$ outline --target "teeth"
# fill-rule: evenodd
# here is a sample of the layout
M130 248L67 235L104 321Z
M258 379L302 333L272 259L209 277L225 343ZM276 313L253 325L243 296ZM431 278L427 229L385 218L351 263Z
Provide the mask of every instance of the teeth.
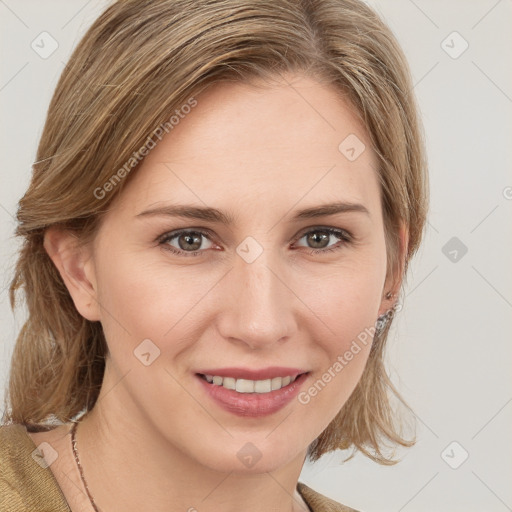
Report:
M257 393L261 394L268 393L286 386L295 381L297 377L285 376L287 377L276 377L271 379L261 380L237 379L230 377L225 377L209 375L203 375L208 382L218 386L222 386L228 389L235 390L240 393Z
M217 385L223 385L225 388L234 390L236 386L236 381L234 378L226 377L227 378L223 378L222 383Z
M254 393L254 389L255 381L243 379L237 379L235 388L237 392L242 393Z
M276 377L272 379L271 380L271 384L272 390L280 389L282 386L282 378L280 377Z
M271 391L272 389L271 385L271 381L272 380L268 379L267 380L263 380L255 381L254 384L254 392L259 393L267 393Z

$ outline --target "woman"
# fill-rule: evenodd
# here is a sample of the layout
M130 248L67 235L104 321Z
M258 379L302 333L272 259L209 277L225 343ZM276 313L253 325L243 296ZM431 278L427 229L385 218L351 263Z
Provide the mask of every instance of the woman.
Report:
M384 346L409 262L420 245L427 211L427 176L420 130L406 62L391 32L371 9L358 0L265 1L127 0L115 2L96 21L78 45L62 75L49 108L29 189L19 203L17 234L24 239L11 288L11 301L23 289L29 315L16 343L1 435L1 510L55 510L250 511L354 510L326 498L298 480L303 464L335 449L357 449L381 464L395 462L382 449L385 441L408 446L390 409L389 392L396 393L383 368Z

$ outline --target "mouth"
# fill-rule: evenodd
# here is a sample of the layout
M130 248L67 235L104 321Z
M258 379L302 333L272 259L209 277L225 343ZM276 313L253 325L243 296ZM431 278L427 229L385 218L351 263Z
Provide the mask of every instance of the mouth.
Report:
M220 386L229 390L233 390L238 393L263 394L267 394L288 387L292 384L300 377L310 372L297 373L282 377L278 376L266 379L256 380L208 374L197 373L196 375L208 383L216 386Z
M215 405L232 414L243 417L260 417L274 414L292 402L299 392L305 381L309 378L310 372L301 372L278 375L264 379L256 380L235 377L228 375L218 375L214 373L201 373L195 373L196 379L208 399Z

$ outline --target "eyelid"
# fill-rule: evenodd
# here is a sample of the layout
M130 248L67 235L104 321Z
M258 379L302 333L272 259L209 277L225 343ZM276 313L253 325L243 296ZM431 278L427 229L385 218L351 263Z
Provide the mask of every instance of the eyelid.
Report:
M338 235L342 240L349 241L353 241L355 237L352 234L352 233L345 229L332 227L333 226L314 226L303 229L294 239L294 243L295 243L310 232L323 231L327 232L332 235Z
M201 227L187 227L168 231L158 236L155 241L161 241L167 238L173 238L185 232L197 232L208 236L213 242L215 238L214 232L209 229ZM318 230L319 231L323 230L333 233L345 235L349 239L354 239L352 233L345 229L328 226L315 225L305 228L292 238L293 243L294 243L305 235L312 231Z
M184 233L188 233L192 232L201 234L207 236L212 242L215 237L212 231L207 228L202 228L188 227L186 228L179 228L174 230L170 230L158 236L155 241L160 242L169 239L174 238Z

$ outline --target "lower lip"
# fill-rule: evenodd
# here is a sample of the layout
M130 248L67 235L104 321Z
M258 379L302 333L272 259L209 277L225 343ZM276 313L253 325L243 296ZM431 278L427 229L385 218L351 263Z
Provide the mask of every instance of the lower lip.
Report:
M283 408L293 400L297 395L303 383L308 377L308 373L304 373L297 377L294 382L280 389L265 393L242 393L208 382L203 378L196 374L196 376L207 393L220 407L227 411L239 416L250 417L259 417L272 414Z

